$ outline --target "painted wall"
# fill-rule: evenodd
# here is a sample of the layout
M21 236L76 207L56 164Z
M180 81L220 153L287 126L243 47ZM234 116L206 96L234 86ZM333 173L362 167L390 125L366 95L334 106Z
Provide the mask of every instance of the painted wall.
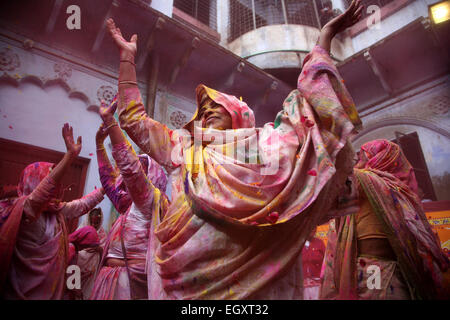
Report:
M80 67L49 56L40 55L33 51L29 51L0 40L0 75L3 79L0 83L0 136L3 138L62 152L66 151L61 134L62 125L66 122L70 123L74 129L75 138L80 134L83 139L83 146L80 156L91 159L87 173L84 194L91 192L95 186L100 187L96 156L95 135L101 121L96 108L100 99L111 100L115 92L116 81L88 73ZM103 227L107 228L111 206L109 200L105 198L100 205L105 215ZM109 146L109 139L104 143ZM11 77L7 81L4 77Z
M395 139L395 132L408 133L417 132L422 149L438 200L450 200L450 92L450 76L445 77L435 80L404 94L408 98L401 97L360 113L363 123L363 131L353 143L355 150L359 149L362 144L369 141L382 138L390 140Z
M435 3L440 1L426 0L417 0L407 5L398 11L384 19L380 23L380 28L371 30L367 29L351 39L355 52L358 52L370 46L386 37L420 17L428 17L428 5Z
M34 49L28 50L9 40L0 38L0 137L11 140L62 152L66 150L61 134L61 126L68 121L74 129L75 138L80 134L83 139L83 146L80 156L91 159L87 173L84 195L93 190L95 186L101 187L96 157L95 134L101 122L100 117L97 112L100 100L111 101L117 90L117 79L113 78L92 70L88 70L77 64L68 62ZM195 102L173 94L158 90L156 99L155 114L155 119L165 124L172 129L177 129L190 120L195 111ZM105 198L100 205L105 215L104 220L104 228L108 229L110 225L110 215L115 213L109 200ZM111 156L111 147L108 137L104 145ZM141 87L141 92L145 101L145 87ZM137 152L137 146L130 140ZM166 191L170 196L170 188Z

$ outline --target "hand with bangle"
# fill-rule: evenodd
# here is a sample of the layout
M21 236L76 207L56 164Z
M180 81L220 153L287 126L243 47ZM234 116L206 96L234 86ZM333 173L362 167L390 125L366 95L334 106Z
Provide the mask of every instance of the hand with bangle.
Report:
M114 117L114 114L117 107L117 102L116 100L108 106L102 99L99 111L101 117L103 121L103 129L106 133L112 127L119 125Z

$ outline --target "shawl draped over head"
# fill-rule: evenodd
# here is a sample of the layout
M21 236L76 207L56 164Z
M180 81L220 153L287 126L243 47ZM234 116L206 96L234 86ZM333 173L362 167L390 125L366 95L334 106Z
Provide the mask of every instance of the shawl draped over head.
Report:
M30 195L48 175L54 166L54 163L42 162L36 162L27 166L21 174L18 186L18 193L19 197L7 205L0 205L0 289L2 289L9 271L22 219L25 202ZM46 243L39 246L22 244L21 254L31 253L41 255L41 261L51 260L51 262L44 266L40 265L33 266L33 259L26 259L22 261L33 273L29 281L34 284L37 289L39 285L49 286L55 289L61 279L61 275L52 274L53 269L64 273L67 256L67 234L64 222L64 218L58 214L57 220L61 227L61 237L51 239ZM51 210L58 207L58 201L51 201L44 210ZM50 274L54 279L49 279ZM56 194L56 189L52 191ZM36 279L31 279L34 275ZM58 266L64 266L59 269Z
M383 222L388 239L396 255L403 276L409 287L412 298L417 299L425 299L442 298L444 293L442 271L446 271L449 265L448 260L441 250L439 241L427 220L417 193L418 186L413 169L398 145L386 140L375 140L364 144L361 148L359 161L355 167L354 174L362 192L366 195L375 214ZM342 299L351 299L357 297L356 260L357 253L356 240L356 229L354 216L348 216L340 219L336 224L336 233L329 238L326 258L324 264L325 271L324 280L321 296L325 299L334 289L339 292L338 297Z
M69 245L69 256L68 261L72 261L77 251L98 246L100 244L99 237L95 228L91 226L86 226L77 230L69 235L69 243L72 245Z
M56 164L45 162L36 162L29 165L22 171L19 182L18 187L18 193L19 197L24 196L28 196L50 172L55 165Z
M214 136L214 142L204 147L196 141L185 144L180 157L182 161L175 163L172 152L179 144L181 135L146 116L137 89L125 90L119 109L121 125L140 148L166 167L173 174L172 203L162 222L155 227L155 234L159 242L152 267L150 299L241 299L254 297L267 285L276 283L276 279L287 273L298 257L304 242L312 230L326 214L334 199L326 190L339 191L351 169L337 168L337 156L361 123L353 101L327 52L318 46L305 58L297 89L290 93L273 123L268 123L262 128L256 128L253 112L244 102L234 97L201 85L196 90L198 103L204 92L229 112L232 119L233 130L221 130L194 128L192 123L200 109L184 129L200 130L201 134ZM341 174L335 188L323 188ZM243 153L241 145L255 146ZM352 162L348 158L340 165L345 166ZM233 139L225 141L226 135L232 135Z
M184 125L184 128L191 129L195 120L196 120L201 107L202 98L205 94L212 100L216 103L224 107L230 115L232 119L232 129L251 128L255 128L255 119L253 111L250 109L246 103L238 99L234 96L226 94L210 88L202 84L197 86L196 91L196 101L198 106L194 115L192 119L188 123Z

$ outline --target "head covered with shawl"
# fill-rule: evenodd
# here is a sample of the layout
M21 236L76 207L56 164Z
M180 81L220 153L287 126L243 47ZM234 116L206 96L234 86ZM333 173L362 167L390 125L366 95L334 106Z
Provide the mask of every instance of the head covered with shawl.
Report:
M45 162L36 162L27 166L21 173L17 189L17 192L19 197L7 206L0 205L0 261L2 261L0 271L0 288L5 278L8 270L16 240L22 216L24 205L27 198L39 185L48 175L56 164ZM54 191L55 197L47 206L44 210L55 211L59 208L59 200L62 195L62 190L58 185L56 190ZM66 240L67 236L64 218L58 215L58 220L61 225L63 233L62 237ZM67 248L63 246L59 252L67 252ZM63 240L66 245L68 244Z
M366 195L375 214L383 223L390 244L396 255L402 274L410 289L411 296L415 299L429 299L442 298L444 293L442 272L448 269L449 264L440 247L440 243L427 220L417 193L418 187L413 168L398 145L386 140L375 140L362 145L359 156L359 160L354 169L354 174L361 191ZM355 270L357 250L356 246L355 219L347 216L337 221L336 234L329 239L328 253L324 265L329 264L333 265L334 276L324 275L323 298L330 286L329 280L334 278L334 285L343 299L355 298L356 292L356 274ZM333 252L329 248L334 248L334 258L330 257Z
M50 172L54 168L55 164L46 162L36 162L29 165L22 171L19 182L18 187L18 196L28 196Z
M418 187L413 168L408 161L398 145L387 140L380 139L378 140L371 141L363 145L359 154L359 160L354 169L361 169L374 170L391 174L406 185L413 193L418 194Z
M226 94L210 88L202 84L199 84L196 89L196 96L197 108L195 113L191 120L183 127L192 133L194 121L200 121L202 109L207 108L210 101L212 101L216 106L223 107L231 118L231 126L227 128L220 128L223 129L230 129L253 128L255 127L255 119L253 111L248 106L246 103L238 99L234 96ZM202 123L202 127L207 127L207 118ZM216 114L216 116L227 117L222 113Z
M86 226L77 230L69 235L69 249L68 260L70 265L78 262L73 260L79 251L84 249L96 247L100 245L100 242L98 234L95 228L91 226Z

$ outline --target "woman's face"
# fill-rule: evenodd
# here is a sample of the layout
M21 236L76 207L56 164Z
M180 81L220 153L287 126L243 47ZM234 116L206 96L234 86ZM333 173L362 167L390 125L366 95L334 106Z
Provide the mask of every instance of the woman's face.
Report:
M202 106L197 117L197 121L201 121L203 128L210 128L219 130L223 130L232 129L232 120L230 115L226 109L222 106L216 103L210 98L206 97L202 102Z
M101 213L97 210L96 210L92 212L90 218L92 227L93 226L96 230L100 226L101 220Z

